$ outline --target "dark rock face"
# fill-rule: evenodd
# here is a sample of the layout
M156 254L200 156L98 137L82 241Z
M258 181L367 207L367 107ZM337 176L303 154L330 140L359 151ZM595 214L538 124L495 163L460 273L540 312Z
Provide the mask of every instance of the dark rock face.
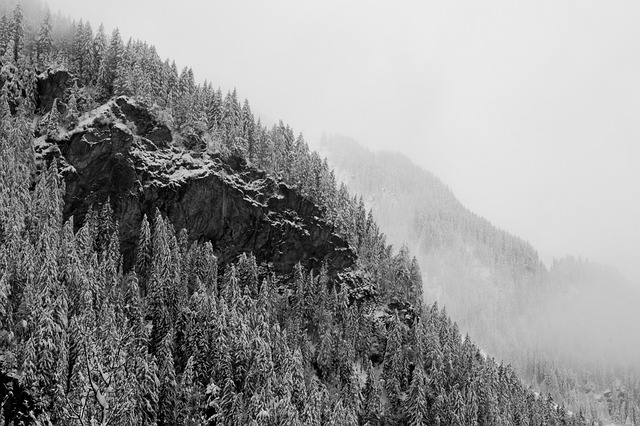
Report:
M385 312L388 317L396 316L402 321L409 326L410 326L417 320L419 316L416 311L414 306L410 303L393 299L385 308Z
M11 419L13 424L32 424L33 417L42 413L42 409L37 404L33 397L25 388L24 384L22 384L18 376L0 370L0 396L3 402L3 414L5 419Z
M110 199L116 218L120 223L122 248L126 265L131 265L143 215L153 218L156 208L168 217L176 230L187 229L190 240L211 240L221 263L233 260L242 252L252 252L259 261L273 262L273 271L287 274L298 261L308 268L317 268L326 262L330 271L351 267L355 260L355 255L346 242L333 233L333 227L322 219L322 214L313 203L286 185L249 166L240 158L230 158L188 151L172 146L172 134L169 128L158 120L144 107L124 97L120 97L85 115L76 128L56 143L58 149L43 149L61 156L66 189L64 213L65 219L73 215L80 224L90 206ZM51 141L44 141L39 146L50 147Z
M50 111L54 101L56 98L63 99L65 93L69 88L73 86L74 76L67 71L61 70L56 71L49 69L38 75L36 83L37 87L36 108L42 112Z

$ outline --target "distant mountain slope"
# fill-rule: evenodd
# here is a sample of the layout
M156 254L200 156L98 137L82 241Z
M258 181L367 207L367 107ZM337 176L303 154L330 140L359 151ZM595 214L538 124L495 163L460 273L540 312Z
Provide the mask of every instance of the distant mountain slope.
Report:
M619 377L637 377L640 355L640 337L635 329L640 317L637 311L638 292L612 270L571 258L557 260L549 270L541 263L535 250L529 243L498 228L464 207L442 181L401 154L386 152L371 152L347 137L331 136L321 140L321 152L326 155L337 176L362 197L388 239L396 245L406 244L416 253L423 275L425 298L442 304L464 332L469 332L487 352L513 364L524 379L573 407L583 407L608 418L618 409L611 409L602 397L595 398L584 389L598 388L602 394ZM616 373L593 380L593 375L602 368L623 368Z
M322 140L322 150L339 176L343 178L350 188L364 197L365 203L373 209L374 217L391 242L397 246L406 244L419 256L427 297L443 303L464 329L479 337L481 344L502 356L509 345L504 339L510 339L508 326L514 316L523 310L519 302L526 303L533 296L529 291L535 285L541 285L535 278L546 272L535 250L523 240L495 227L488 221L466 209L440 179L416 165L403 155L389 152L373 153L347 138L333 137ZM515 297L515 290L523 293Z
M485 246L490 253L481 253L491 257L494 262L529 271L541 268L537 253L530 244L515 236L497 228L488 221L465 208L450 190L440 179L418 166L402 154L391 152L374 153L360 146L354 141L346 137L334 136L322 140L321 145L331 164L356 193L364 195L371 206L381 213L377 215L379 222L391 240L395 244L421 242L416 248L423 251L428 251L433 248L451 247L456 242L451 239L457 237L476 246ZM418 229L418 234L407 229L407 223Z

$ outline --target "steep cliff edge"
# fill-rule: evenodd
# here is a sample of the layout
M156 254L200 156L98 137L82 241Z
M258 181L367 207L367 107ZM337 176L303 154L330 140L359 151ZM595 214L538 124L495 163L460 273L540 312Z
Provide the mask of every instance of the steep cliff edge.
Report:
M176 229L187 229L190 240L207 240L212 242L220 261L224 263L244 252L252 252L258 260L271 262L273 271L287 274L298 261L308 268L318 268L326 262L330 271L344 270L354 263L355 255L346 242L335 234L333 226L325 221L321 212L315 204L289 187L250 165L240 158L186 150L173 143L174 133L144 106L124 97L119 97L84 115L73 129L51 137L42 136L35 141L36 155L48 162L57 156L66 186L64 212L65 220L73 215L76 225L81 224L90 206L110 200L121 231L121 243L126 267L130 266L139 234L140 224L145 214L151 218L157 208L167 216Z

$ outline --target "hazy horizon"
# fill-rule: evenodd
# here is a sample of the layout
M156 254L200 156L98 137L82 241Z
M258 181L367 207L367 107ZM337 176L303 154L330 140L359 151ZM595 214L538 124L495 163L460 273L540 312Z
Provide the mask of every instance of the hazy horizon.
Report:
M155 45L161 57L175 59L179 68L191 65L199 82L206 79L226 91L237 87L240 98L248 98L255 112L270 122L282 119L312 142L323 132L349 135L368 148L400 151L442 179L466 207L504 229L530 242L545 261L566 255L581 256L616 267L629 277L640 277L640 266L635 258L640 251L640 167L639 125L640 101L640 5L632 2L606 3L573 0L561 3L544 1L528 4L495 1L479 3L447 2L320 2L273 1L207 2L137 2L111 1L108 6L97 1L49 0L51 11L91 21L95 31L102 21L109 32L118 26L124 38L138 38Z

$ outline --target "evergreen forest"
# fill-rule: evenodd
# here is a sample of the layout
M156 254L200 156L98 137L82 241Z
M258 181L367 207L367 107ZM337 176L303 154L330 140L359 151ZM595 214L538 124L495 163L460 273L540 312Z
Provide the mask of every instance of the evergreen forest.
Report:
M476 346L473 335L462 333L447 309L428 296L429 285L409 249L392 247L363 200L339 181L327 162L285 123L265 127L233 89L224 92L211 82L197 83L192 68L179 69L145 41L123 39L118 31L52 14L39 2L1 0L0 15L0 425L596 425L595 413L567 408L562 400L523 381L517 370ZM626 419L636 423L637 406L626 404ZM223 194L217 197L189 196L193 194Z

